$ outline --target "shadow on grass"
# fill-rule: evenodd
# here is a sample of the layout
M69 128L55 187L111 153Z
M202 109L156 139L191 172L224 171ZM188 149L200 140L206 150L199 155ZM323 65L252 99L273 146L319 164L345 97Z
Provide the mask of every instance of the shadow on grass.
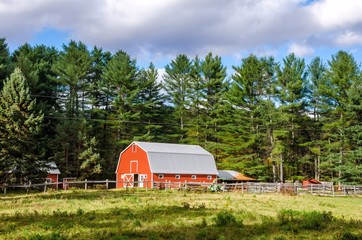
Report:
M95 200L104 197L108 197L112 198L132 196L140 197L150 195L148 194L154 192L167 194L167 192L163 191L155 191L153 190L148 192L144 191L129 189L131 190L90 190L72 189L65 191L59 191L47 193L38 192L32 193L22 193L24 194L13 193L5 195L0 195L0 201L4 202L9 201L13 201L19 199L42 199L46 200L51 199L56 199L77 200Z
M308 239L328 237L332 236L336 239L362 239L361 221L338 219L334 218L329 212L304 212L289 210L284 210L279 213L277 218L264 217L260 223L245 225L241 216L226 210L218 211L206 208L202 205L191 206L185 203L178 206L158 206L133 209L126 206L122 207L116 207L101 211L85 211L79 208L76 212L70 213L65 210L58 209L49 214L41 214L36 211L29 213L17 213L13 215L2 215L0 222L0 237L18 239L288 239L293 238ZM88 198L94 195L88 193Z

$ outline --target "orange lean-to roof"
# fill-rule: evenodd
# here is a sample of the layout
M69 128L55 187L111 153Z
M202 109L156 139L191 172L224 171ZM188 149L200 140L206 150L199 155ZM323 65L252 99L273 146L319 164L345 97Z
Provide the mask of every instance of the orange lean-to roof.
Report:
M240 173L239 173L234 176L237 180L248 181L255 181L256 179L249 177L246 176Z
M218 170L219 175L218 173L219 178L227 180L233 180L248 181L256 181L256 179L249 177L248 177L241 173L233 170Z

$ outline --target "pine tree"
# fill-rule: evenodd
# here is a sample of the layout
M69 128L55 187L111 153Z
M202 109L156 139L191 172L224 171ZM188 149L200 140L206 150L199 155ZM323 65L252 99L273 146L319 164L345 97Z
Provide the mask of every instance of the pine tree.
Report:
M87 123L87 138L93 138L97 139L95 148L98 149L100 156L100 162L102 171L101 175L103 179L113 177L111 174L113 171L111 162L115 157L119 150L114 142L114 140L110 122L110 116L109 102L107 88L107 84L102 76L104 74L107 65L111 59L111 53L95 46L91 52L92 61L90 75L85 86L86 92L86 97L89 107L86 111ZM85 145L89 144L85 139Z
M0 90L2 89L3 85L3 83L7 77L8 77L11 72L12 67L10 61L10 55L8 47L5 38L0 38Z
M169 129L174 125L170 124L162 124L165 122L171 120L165 120L169 117L167 114L165 104L164 106L165 96L161 92L162 88L162 84L158 80L158 72L153 63L150 63L149 68L140 70L139 78L139 82L140 90L137 99L136 107L140 115L140 122L139 134L137 134L136 140L149 141L160 141L165 140L165 137L167 137L167 129Z
M287 130L288 134L284 137L283 142L285 151L283 152L280 164L285 164L279 168L285 171L285 174L279 174L288 177L300 177L302 167L298 160L309 152L306 147L301 147L301 145L308 141L306 132L303 129L310 119L306 115L307 104L306 97L306 69L304 60L298 58L293 54L289 54L283 61L283 67L278 70L278 100L281 102L280 111L284 120L280 126L281 130ZM281 177L280 181L285 181Z
M33 47L28 44L24 44L14 51L12 56L12 60L15 66L21 69L21 71L26 79L30 94L32 99L36 100L35 110L42 112L45 115L42 128L41 139L37 139L43 147L46 159L53 155L50 143L55 134L55 126L59 123L55 117L54 119L55 114L59 109L56 96L56 89L58 84L50 79L52 75L54 78L54 74L51 69L52 66L57 59L58 53L54 48L50 48L43 45Z
M0 94L0 183L21 183L27 181L41 181L44 173L44 161L39 150L37 140L37 134L39 133L43 119L43 114L34 111L36 102L32 101L26 81L19 68L16 68L9 78L5 81L4 86Z
M169 99L173 105L175 110L175 118L179 120L180 132L178 135L180 140L184 137L184 127L188 120L188 114L189 114L187 109L190 104L191 94L191 79L192 63L186 55L182 54L177 56L176 56L175 60L172 60L171 63L165 66L165 73L163 77L163 85Z
M325 108L323 101L323 95L321 91L326 84L326 71L327 69L325 65L319 57L315 57L311 62L308 67L308 76L309 82L308 86L309 92L308 90L309 111L312 116L313 124L309 125L310 129L309 131L310 137L310 141L303 145L308 147L310 151L310 154L305 155L304 160L314 162L313 166L314 165L313 169L304 169L304 173L310 177L312 176L312 172L314 172L314 178L318 180L320 179L320 174L321 156L322 134L322 127L321 116Z
M81 163L80 168L80 178L83 179L95 178L101 174L102 170L101 164L102 160L100 155L96 147L97 144L95 136L90 141L84 140L85 144L85 149L84 151L80 153L78 157Z
M362 80L360 76L357 80L352 83L351 88L347 91L348 96L347 113L350 119L350 123L346 130L348 136L348 142L349 150L346 154L346 161L343 165L341 169L343 173L343 180L353 183L360 184L362 183L362 97Z
M61 51L58 59L52 67L52 70L55 74L54 81L59 84L57 91L57 99L61 108L56 117L63 120L56 126L56 135L53 142L54 150L54 157L51 159L57 163L62 173L66 176L70 176L75 177L79 176L80 162L78 156L83 150L83 139L86 134L86 126L85 111L88 107L86 96L87 91L86 84L89 81L91 70L92 59L86 45L81 42L70 41L68 45L63 45L63 51Z
M359 68L352 55L343 51L339 51L337 54L332 56L332 60L328 62L329 67L326 73L326 83L320 89L320 91L323 95L323 99L325 103L326 109L323 114L323 122L324 138L322 162L323 161L322 167L324 171L324 178L337 179L339 182L348 180L349 177L344 175L344 167L349 163L347 154L351 151L351 146L349 145L350 137L347 133L348 128L353 120L352 119L347 108L349 104L349 97L348 93L353 86L358 88L360 73Z
M201 93L200 95L201 99L199 109L201 120L200 136L203 141L199 143L214 154L216 161L219 160L222 149L220 143L220 139L219 135L223 129L219 128L223 125L221 116L224 109L224 94L226 90L225 80L226 76L226 67L222 63L220 56L214 56L210 52L200 64L200 69Z
M138 78L139 72L136 64L136 60L131 58L126 52L118 51L108 63L102 76L107 85L107 89L106 92L108 101L105 106L111 111L111 120L114 122L113 127L115 135L115 139L119 146L117 147L124 148L134 139L134 134L137 130L136 122L138 123L140 114L135 107L135 103L137 102L137 97L139 93Z
M231 154L229 161L234 163L238 170L261 179L270 179L268 176L268 169L270 162L272 165L275 161L271 150L274 144L273 135L273 128L275 128L276 120L275 108L272 100L274 91L276 63L273 58L259 58L252 55L242 60L242 65L233 67L235 72L232 76L232 83L228 95L228 100L233 109L234 123L233 130L236 133L232 144L234 154Z

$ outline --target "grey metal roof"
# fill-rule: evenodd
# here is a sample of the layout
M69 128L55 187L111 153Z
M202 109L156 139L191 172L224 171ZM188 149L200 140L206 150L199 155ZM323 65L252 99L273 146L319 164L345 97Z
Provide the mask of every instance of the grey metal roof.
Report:
M219 178L230 180L232 179L236 179L236 175L240 173L237 172L232 170L219 170L218 173Z
M48 168L47 169L47 173L50 174L61 174L56 164L54 163L56 162L51 162L47 163Z
M216 167L215 161L213 155L201 147L197 145L176 144L162 143L138 142L133 142L146 151L148 155L151 171L155 173L189 174L218 174Z

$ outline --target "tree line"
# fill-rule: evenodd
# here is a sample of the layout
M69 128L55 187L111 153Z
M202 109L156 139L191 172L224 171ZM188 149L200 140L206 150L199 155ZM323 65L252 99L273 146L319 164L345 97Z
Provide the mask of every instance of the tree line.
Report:
M194 144L202 146L214 155L219 169L236 170L262 181L300 180L313 177L319 180L362 183L362 82L360 66L351 53L339 51L326 62L317 56L307 65L304 59L289 54L279 63L272 57L258 57L254 55L241 59L240 64L232 67L232 73L230 77L220 56L209 53L203 58L180 54L165 66L165 72L162 76L151 62L147 68L139 68L136 60L122 50L112 53L96 46L90 49L82 42L71 41L60 50L43 45L32 46L26 43L10 53L4 37L0 41L0 183L22 182L30 180L37 181L44 173L47 163L53 161L58 165L63 177L76 177L85 179L113 178L118 156L123 149L133 141L145 141Z

